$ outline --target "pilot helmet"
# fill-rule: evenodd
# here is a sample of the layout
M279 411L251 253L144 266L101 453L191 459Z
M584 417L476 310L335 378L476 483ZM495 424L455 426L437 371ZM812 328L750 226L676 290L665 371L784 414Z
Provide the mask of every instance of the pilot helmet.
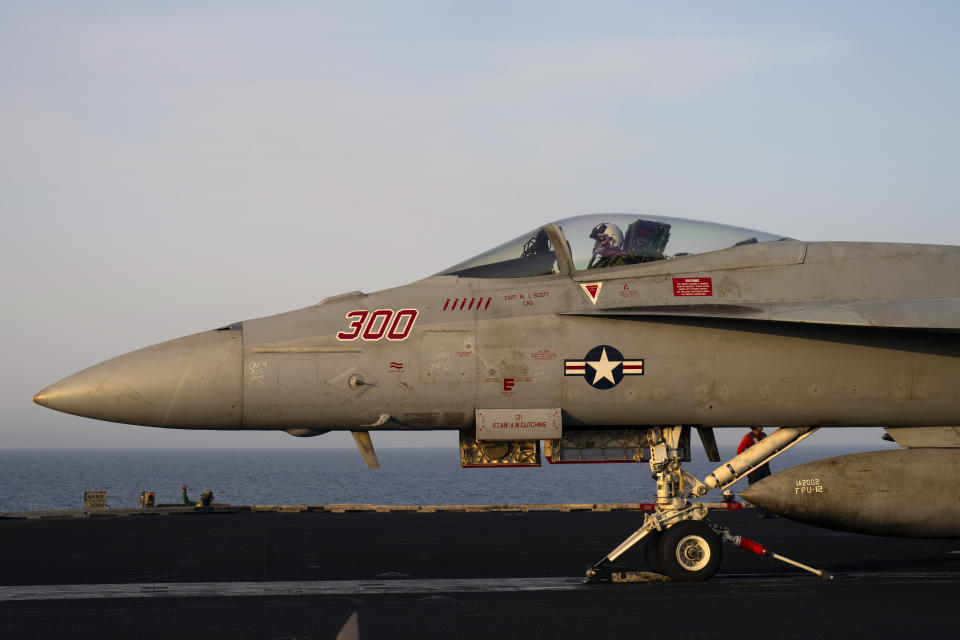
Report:
M735 498L734 494L731 489L727 489L722 493L722 498L723 502L732 502Z
M595 240L594 253L604 256L616 254L621 249L623 242L623 235L620 229L616 225L609 223L600 223L594 227L590 234L590 238Z

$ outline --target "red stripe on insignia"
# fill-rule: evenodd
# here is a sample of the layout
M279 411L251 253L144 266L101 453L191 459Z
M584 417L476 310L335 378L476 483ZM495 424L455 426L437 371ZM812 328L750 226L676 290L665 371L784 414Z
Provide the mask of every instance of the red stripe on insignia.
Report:
M474 300L475 302L476 298L471 298L471 300L468 309L472 309L474 304Z
M488 308L493 298L489 297L488 296L486 304L484 307L485 311Z
M459 298L456 298L453 303L451 310L455 310L457 305L457 303L459 300Z
M466 303L466 299L464 298L461 303L460 306L459 310L463 310L464 307Z
M443 308L443 310L447 310L450 300L451 299L447 298L445 304Z

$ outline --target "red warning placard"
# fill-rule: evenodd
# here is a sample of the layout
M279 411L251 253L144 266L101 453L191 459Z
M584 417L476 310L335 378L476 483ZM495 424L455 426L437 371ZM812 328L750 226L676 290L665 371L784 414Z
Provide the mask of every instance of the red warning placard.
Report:
M696 277L692 278L673 278L674 296L712 296L712 279L709 277Z

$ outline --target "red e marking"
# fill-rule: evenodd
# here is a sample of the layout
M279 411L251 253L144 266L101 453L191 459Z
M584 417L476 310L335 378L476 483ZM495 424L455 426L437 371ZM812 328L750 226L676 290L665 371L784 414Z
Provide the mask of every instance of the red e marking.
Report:
M503 391L508 392L514 390L515 384L515 378L504 378L503 383Z
M347 313L344 318L352 321L348 324L348 331L337 332L337 339L341 341L351 341L360 337L366 341L377 341L385 337L389 341L403 341L409 336L418 315L418 309L401 309L397 311L390 309L377 309L371 313L367 310L354 310Z

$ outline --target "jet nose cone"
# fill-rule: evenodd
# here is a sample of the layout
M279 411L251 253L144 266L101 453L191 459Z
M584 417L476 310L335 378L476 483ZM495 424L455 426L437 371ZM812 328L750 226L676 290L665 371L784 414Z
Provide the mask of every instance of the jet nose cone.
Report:
M50 387L47 388L39 392L33 396L33 402L39 405L44 406L48 405L47 397L47 393Z
M232 329L200 333L162 343L122 355L69 376L37 393L33 399L39 405L63 412L102 420L159 427L204 428L235 428L240 425L242 414L242 330Z

